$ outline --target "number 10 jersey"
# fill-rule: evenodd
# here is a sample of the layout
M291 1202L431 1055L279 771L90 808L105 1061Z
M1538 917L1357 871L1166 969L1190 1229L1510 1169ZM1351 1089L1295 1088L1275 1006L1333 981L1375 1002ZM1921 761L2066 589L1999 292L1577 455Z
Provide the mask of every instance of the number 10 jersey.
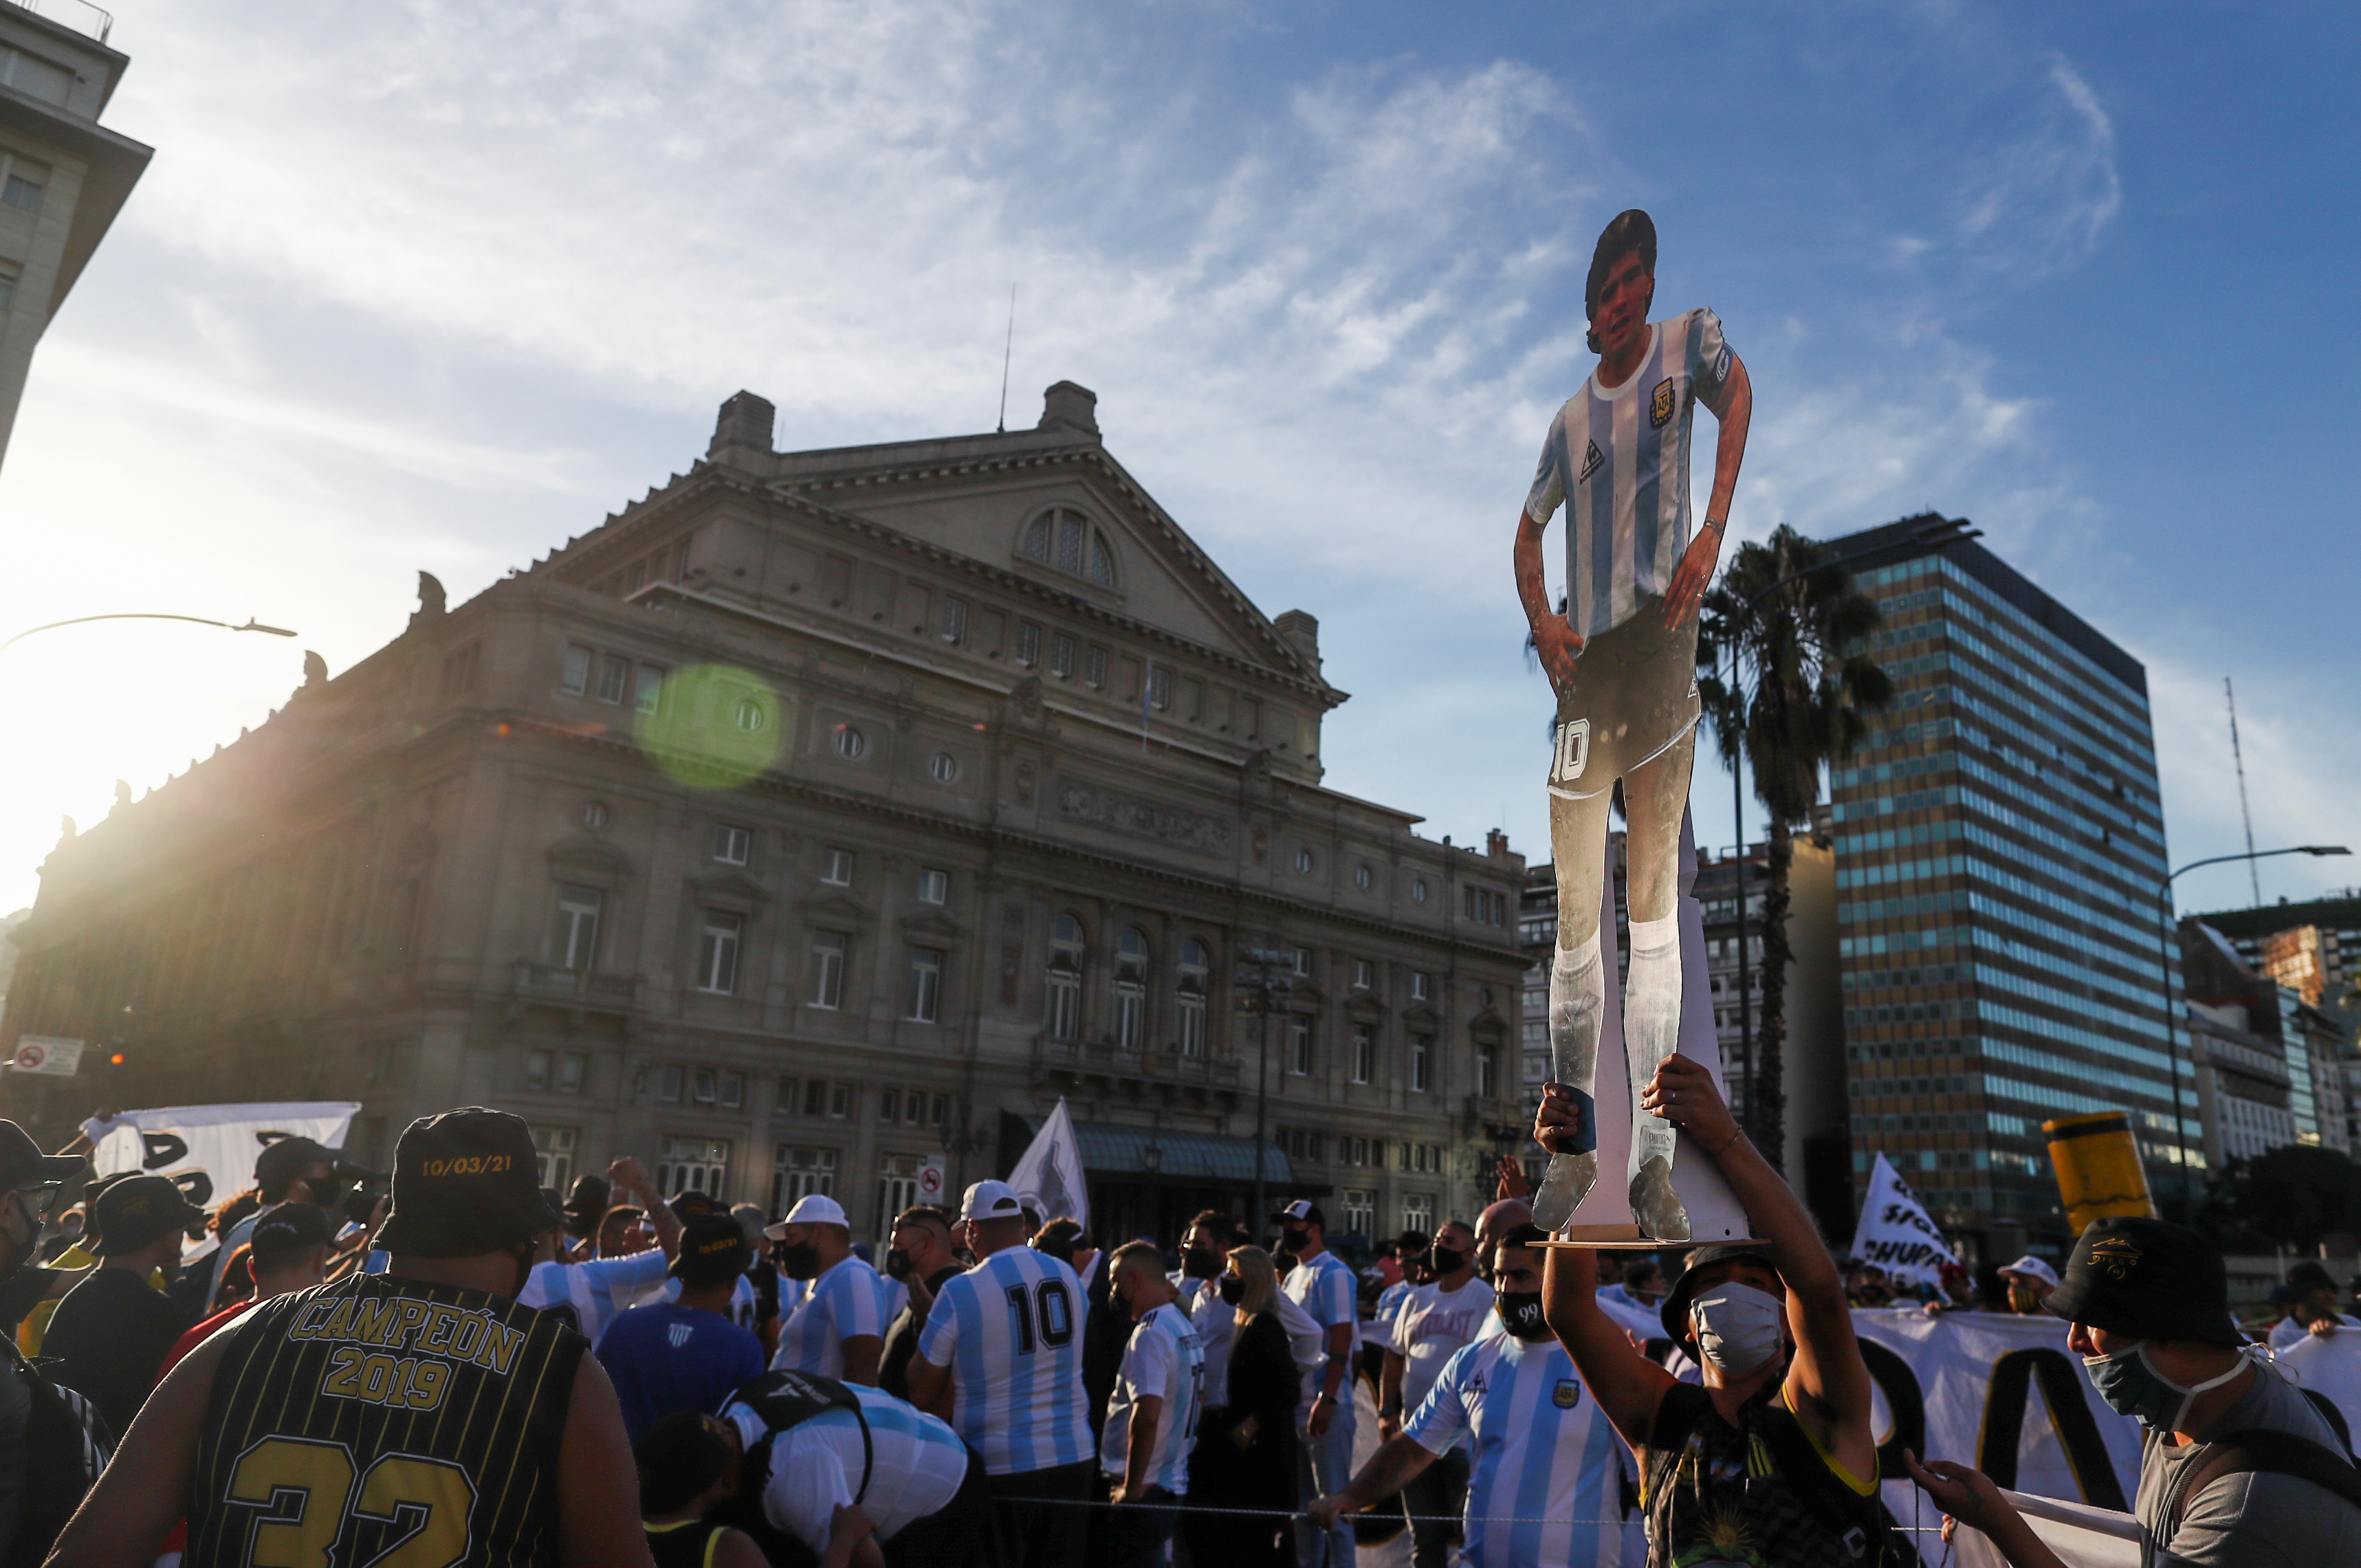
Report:
M979 1453L988 1475L1021 1474L1089 1461L1094 1453L1082 1380L1083 1289L1072 1268L1054 1258L1020 1245L995 1253L946 1284L930 1310L917 1350L929 1364L950 1368L955 1431Z
M556 1319L478 1292L380 1276L361 1276L264 1302L226 1331L233 1338L217 1368L192 1477L185 1568L354 1568L378 1563L416 1568L546 1568L559 1561L556 1500L558 1453L577 1367L588 1343Z

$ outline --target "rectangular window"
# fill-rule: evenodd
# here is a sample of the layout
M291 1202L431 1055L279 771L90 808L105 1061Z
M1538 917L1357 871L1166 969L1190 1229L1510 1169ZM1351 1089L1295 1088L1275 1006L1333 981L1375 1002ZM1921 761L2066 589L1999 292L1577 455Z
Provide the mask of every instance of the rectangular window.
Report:
M1475 1051L1475 1091L1478 1098L1491 1098L1497 1093L1497 1049L1489 1045L1478 1045Z
M815 933L810 939L807 1001L815 1008L836 1010L841 1005L847 941L843 935L835 933Z
M718 1101L718 1073L713 1068L701 1066L693 1069L691 1079L693 1101L700 1104L712 1104Z
M561 690L567 695L582 695L586 693L594 655L591 649L579 645L568 645L561 673Z
M880 1157L877 1187L878 1203L877 1229L881 1233L875 1239L882 1244L889 1239L894 1218L917 1203L919 1172L924 1159L917 1154L890 1154Z
M1366 1237L1373 1234L1375 1227L1376 1196L1373 1190L1346 1189L1341 1192L1340 1215L1345 1231Z
M730 1145L727 1141L675 1135L664 1138L656 1175L660 1194L668 1200L691 1190L719 1199L725 1194Z
M605 659L600 671L597 696L600 702L619 705L623 701L631 670L630 661L610 654Z
M1103 688L1105 683L1107 662L1107 650L1102 646L1093 643L1084 650L1083 676L1085 685L1093 688Z
M540 1186L564 1192L570 1185L574 1178L578 1130L568 1127L535 1125L531 1128L535 1148L537 1182Z
M1071 678L1074 672L1076 644L1072 637L1064 633L1052 633L1050 644L1049 668L1051 674L1058 678Z
M525 1080L527 1088L545 1091L550 1083L555 1062L554 1053L547 1050L533 1050L527 1056Z
M900 1090L889 1086L881 1092L879 1102L878 1121L891 1123L898 1120L900 1105Z
M597 889L566 884L559 889L551 942L551 959L561 969L571 971L588 970L594 968L602 896Z
M1079 976L1070 970L1055 969L1048 976L1046 1005L1046 1022L1050 1037L1061 1040L1075 1040L1080 1036L1081 984Z
M1415 1002L1423 1002L1430 999L1430 975L1422 971L1413 971L1411 976L1411 999Z
M684 1096L686 1085L686 1070L678 1065L665 1065L662 1070L659 1091L659 1101L669 1103L678 1103Z
M1042 629L1038 624L1028 621L1020 620L1017 625L1016 647L1016 659L1018 663L1028 668L1035 666L1039 661Z
M776 1147L771 1199L771 1212L781 1214L787 1213L801 1198L809 1194L832 1195L837 1173L839 1150L780 1145Z
M1313 1041L1313 1020L1306 1015L1296 1015L1290 1019L1288 1069L1292 1076L1309 1076L1312 1070Z
M940 1128L948 1126L950 1118L950 1097L944 1094L936 1094L931 1097L928 1120L928 1124Z
M587 1086L588 1073L588 1055L582 1052L567 1052L560 1058L558 1087L563 1093L582 1093Z
M1418 1193L1404 1193L1401 1199L1401 1229L1413 1230L1431 1235L1433 1228L1433 1199L1431 1194Z
M939 1020L944 954L941 950L919 948L912 949L909 988L909 1020L930 1024Z
M829 1101L829 1085L825 1080L814 1080L807 1083L802 1113L807 1116L818 1118L826 1115Z
M852 1086L840 1082L830 1084L827 1115L831 1119L841 1120L848 1119L851 1113L852 1102Z
M1156 710L1168 710L1170 706L1170 669L1152 663L1148 666L1147 694L1149 706Z
M854 852L845 850L830 848L823 850L820 881L825 884L850 886L853 881Z
M1177 1016L1179 1054L1187 1058L1202 1058L1205 1055L1206 1007L1204 998L1199 994L1184 992L1179 997Z
M970 606L964 598L946 595L941 601L939 624L939 633L943 641L956 645L966 641Z
M1363 1022L1352 1025L1353 1067L1353 1081L1357 1084L1368 1084L1373 1080L1376 1069L1376 1041L1374 1025Z
M634 707L637 712L645 715L654 715L660 710L663 684L665 672L664 668L642 663L637 668L634 693Z
M5 185L0 187L0 198L9 204L27 211L38 212L40 208L44 186L39 181L27 177L27 173L13 170L5 176ZM36 166L19 164L18 168L30 172Z
M918 872L917 895L919 902L939 905L947 903L949 872L939 869L922 867Z
M906 1124L917 1125L922 1124L928 1097L922 1091L913 1089L906 1091L904 1097L904 1113L903 1119Z
M751 851L752 834L748 829L727 824L717 824L714 831L713 860L727 864L743 866L748 863Z
M707 992L728 993L734 992L743 919L736 915L716 913L705 916L699 951L697 988Z
M1367 991L1374 988L1374 965L1371 960L1355 959L1353 967L1353 986L1356 989Z
M1431 1076L1433 1049L1433 1036L1421 1034L1411 1036L1410 1042L1410 1087L1414 1092L1431 1091Z
M1294 947L1292 951L1293 972L1298 976L1308 977L1312 973L1313 960L1312 950L1307 947Z

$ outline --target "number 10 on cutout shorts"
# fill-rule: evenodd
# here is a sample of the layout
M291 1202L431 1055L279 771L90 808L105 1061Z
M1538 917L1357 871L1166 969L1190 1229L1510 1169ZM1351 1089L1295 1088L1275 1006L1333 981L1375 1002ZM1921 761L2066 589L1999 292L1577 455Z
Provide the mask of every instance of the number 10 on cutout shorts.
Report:
M1670 749L1697 722L1700 711L1696 665L1698 620L1694 613L1679 630L1664 628L1662 597L1642 597L1628 620L1589 640L1581 651L1571 688L1562 691L1548 788L1554 795L1578 801L1603 795L1621 777Z

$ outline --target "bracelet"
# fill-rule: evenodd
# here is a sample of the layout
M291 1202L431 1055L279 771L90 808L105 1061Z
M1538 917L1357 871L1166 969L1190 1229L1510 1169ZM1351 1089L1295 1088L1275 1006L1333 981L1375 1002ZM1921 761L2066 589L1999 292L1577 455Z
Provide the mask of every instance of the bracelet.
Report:
M1719 1148L1710 1152L1713 1157L1719 1158L1722 1155L1727 1153L1744 1134L1742 1127L1734 1127L1731 1136Z
M1718 532L1726 532L1727 520L1708 518L1700 525L1705 529L1709 529Z

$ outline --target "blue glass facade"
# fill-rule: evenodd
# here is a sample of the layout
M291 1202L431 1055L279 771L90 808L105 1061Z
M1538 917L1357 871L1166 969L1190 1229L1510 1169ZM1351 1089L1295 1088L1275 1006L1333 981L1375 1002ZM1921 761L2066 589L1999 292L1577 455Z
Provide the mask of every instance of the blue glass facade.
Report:
M2169 1168L2176 1144L2202 1161L2194 1090L2183 1066L2177 1119L2155 904L2167 860L2144 668L1978 543L1912 547L1913 520L1830 542L1885 614L1872 650L1895 681L1898 698L1831 780L1852 1143L1857 1182L1883 1149L1949 1226L2004 1227L2063 1237L2063 1220L2039 1125L2045 1117L2128 1109L2150 1161Z

